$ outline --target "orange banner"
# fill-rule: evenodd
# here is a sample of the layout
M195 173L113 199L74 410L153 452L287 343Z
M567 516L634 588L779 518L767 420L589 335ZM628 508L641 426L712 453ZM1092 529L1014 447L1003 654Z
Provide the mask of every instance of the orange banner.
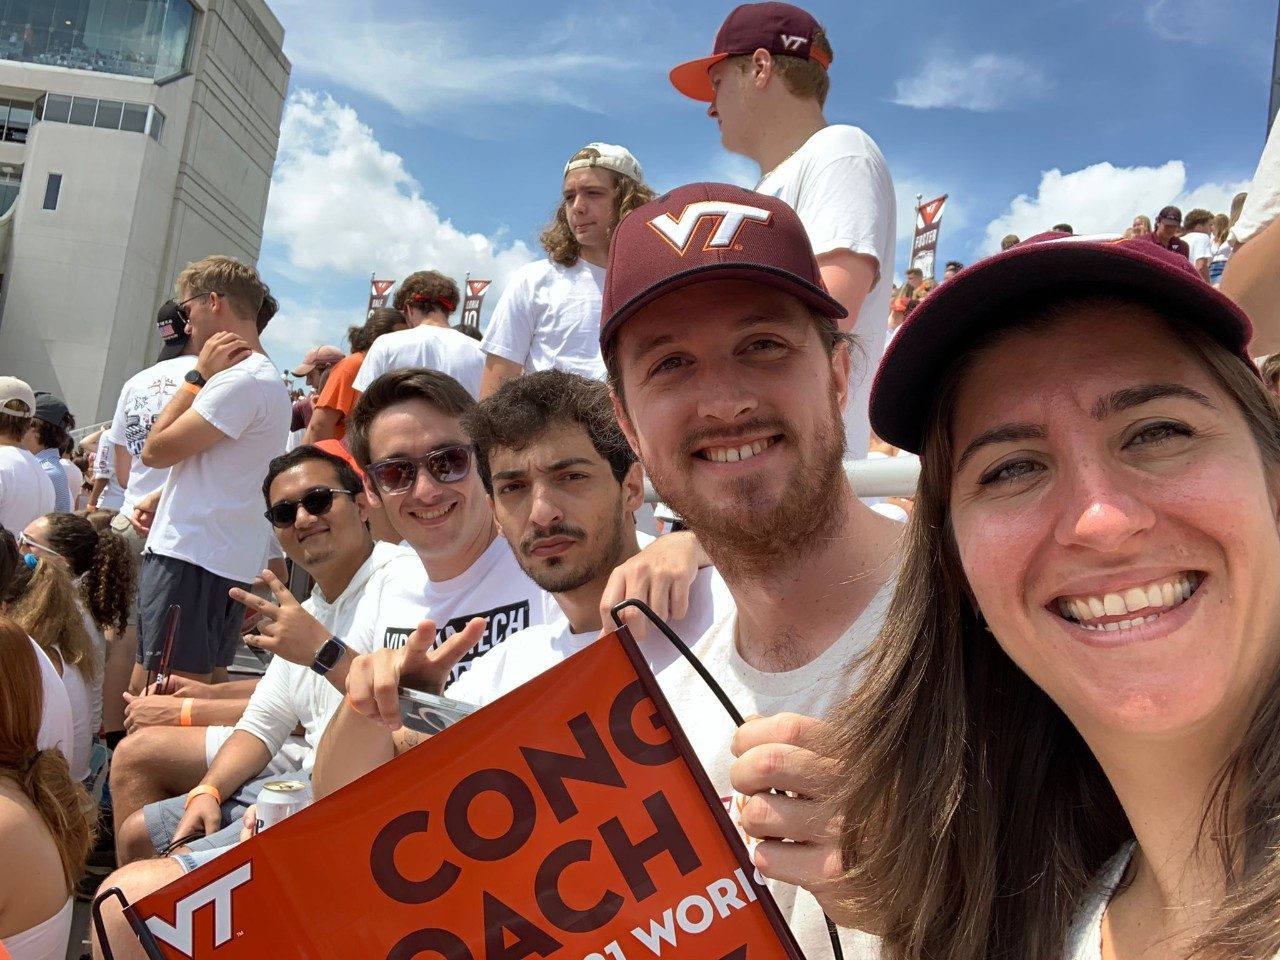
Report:
M620 630L397 759L129 908L154 941L153 957L228 960L274 958L425 960L650 960L804 960L749 860L729 819L629 635Z

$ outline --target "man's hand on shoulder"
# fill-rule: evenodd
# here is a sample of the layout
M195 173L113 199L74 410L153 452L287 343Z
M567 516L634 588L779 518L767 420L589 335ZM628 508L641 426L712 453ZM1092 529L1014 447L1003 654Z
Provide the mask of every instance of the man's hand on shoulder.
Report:
M227 331L220 331L211 335L201 350L195 368L200 375L206 380L246 359L252 352L248 343L238 335Z
M601 598L600 612L604 633L613 630L612 606L631 597L645 602L659 618L668 621L681 619L688 615L691 587L700 569L712 563L694 535L688 531L668 534L659 538L613 570ZM619 615L637 640L644 637L649 625L647 618L634 608L628 608Z

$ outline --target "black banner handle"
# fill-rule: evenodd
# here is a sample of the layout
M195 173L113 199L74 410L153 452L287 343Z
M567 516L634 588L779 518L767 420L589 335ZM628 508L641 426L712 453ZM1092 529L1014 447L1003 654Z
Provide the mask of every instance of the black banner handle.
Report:
M661 618L657 616L646 603L630 597L613 606L610 612L616 626L624 626L620 614L623 609L632 608L639 610L676 648L712 691L738 728L745 723L745 719L718 683L681 637ZM845 960L836 924L824 914L825 921L835 960Z
M91 914L100 949L106 960L115 960L109 941L101 911L103 903L109 899L114 899L119 902L122 914L128 922L149 960L166 960L164 954L155 940L150 930L138 915L121 890L117 887L111 887L99 893L92 903Z

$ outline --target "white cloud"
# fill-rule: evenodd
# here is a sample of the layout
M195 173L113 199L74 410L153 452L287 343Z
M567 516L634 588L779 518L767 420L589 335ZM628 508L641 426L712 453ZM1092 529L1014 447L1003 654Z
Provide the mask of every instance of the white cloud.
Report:
M298 91L286 103L279 150L267 208L264 239L269 271L315 293L312 303L283 297L279 319L268 328L266 342L275 344L282 356L290 358L316 342L344 343L346 328L363 317L364 297L344 309L333 309L335 287L349 288L356 278L366 279L372 269L382 277L402 278L416 269L433 268L460 281L467 272L494 281L486 300L495 303L511 273L536 255L520 240L504 245L494 237L464 231L442 217L396 154L383 148L353 109L312 91Z
M1078 234L1121 233L1139 212L1152 216L1162 207L1171 203L1182 207L1183 212L1198 206L1217 212L1227 210L1235 193L1248 187L1248 181L1198 184L1189 187L1185 165L1180 161L1170 161L1158 167L1117 167L1107 161L1067 173L1055 169L1044 172L1035 196L1020 195L1013 200L1006 211L986 226L984 252L998 251L1000 239L1010 232L1024 238L1045 231L1060 222L1070 223Z
M1044 94L1049 88L1049 81L1038 67L1018 56L987 53L965 57L940 49L926 49L922 52L924 59L920 73L896 81L893 103L917 109L955 108L981 112L995 111Z
M1144 9L1144 15L1147 25L1160 39L1172 42L1183 42L1201 44L1212 42L1217 36L1222 13L1223 0L1147 0Z
M610 101L604 92L628 81L641 64L623 38L605 37L606 28L616 34L630 32L631 24L613 17L592 19L592 43L583 43L581 16L555 21L539 15L534 24L506 25L474 21L424 6L410 14L381 18L367 5L344 0L278 0L279 13L286 26L286 51L296 70L309 77L318 77L379 99L407 117L456 116L480 106L517 107L540 103L603 112Z
M466 233L441 217L435 206L424 197L421 185L408 173L400 156L383 148L353 109L312 91L300 91L289 98L283 118L280 146L267 209L265 239L284 248L289 266L302 272L365 275L372 267L399 276L426 265L459 278L468 271L500 281L534 255L521 240L502 248L495 240L480 233Z

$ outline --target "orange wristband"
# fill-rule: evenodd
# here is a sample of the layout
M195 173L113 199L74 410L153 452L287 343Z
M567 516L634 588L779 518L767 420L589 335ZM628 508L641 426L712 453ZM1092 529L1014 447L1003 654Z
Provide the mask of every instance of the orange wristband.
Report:
M192 711L194 704L194 698L189 697L183 699L180 709L179 721L179 725L183 727L188 727L192 726Z
M207 794L213 796L221 807L222 801L220 792L215 786L203 783L198 785L189 792L184 803L184 809L186 809L195 797L200 795Z
M183 388L194 395L199 394L201 387L189 382L184 382L182 386Z

